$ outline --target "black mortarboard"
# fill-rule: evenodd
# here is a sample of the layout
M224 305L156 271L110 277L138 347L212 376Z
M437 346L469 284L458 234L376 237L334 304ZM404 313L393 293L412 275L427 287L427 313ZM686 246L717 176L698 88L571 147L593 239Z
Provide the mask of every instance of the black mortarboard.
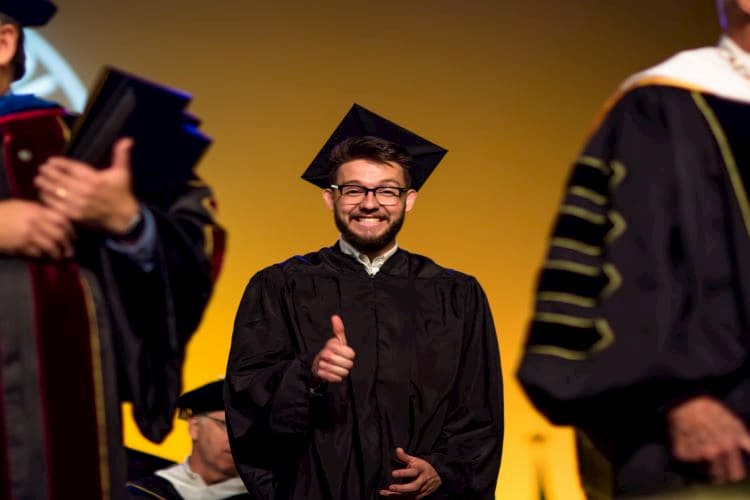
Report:
M413 159L409 171L412 181L412 188L418 191L447 152L447 150L358 105L354 104L310 165L302 175L302 178L322 188L329 188L330 154L334 147L346 139L359 136L374 136L397 144L406 149Z
M57 8L54 3L47 0L0 0L0 12L12 18L22 26L40 26L44 25L53 17L56 12Z
M155 83L108 66L103 72L82 116L77 122L65 153L68 156L102 168L109 165L112 145L118 137L129 136L135 140L131 155L134 190L139 199L159 203L162 197L171 192L170 187L182 185L194 177L193 169L212 141L199 130L200 120L185 111L191 99L190 95L178 90Z
M223 390L224 380L219 380L207 384L185 393L180 396L177 401L178 414L179 418L187 419L195 415L217 411L224 411Z

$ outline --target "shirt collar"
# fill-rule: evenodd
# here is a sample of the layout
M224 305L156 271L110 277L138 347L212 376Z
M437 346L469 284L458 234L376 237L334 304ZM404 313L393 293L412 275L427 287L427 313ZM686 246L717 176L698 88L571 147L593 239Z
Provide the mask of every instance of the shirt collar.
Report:
M744 50L735 42L727 35L722 35L719 42L719 46L724 48L732 53L739 63L746 68L750 68L750 54Z
M379 271L388 259L398 251L398 244L394 244L393 248L392 248L385 253L371 260L366 254L362 253L349 243L342 237L339 238L339 245L342 252L353 257L364 266L367 273L372 277L379 272Z
M172 466L168 468L157 471L155 474L168 480L183 498L187 498L199 500L215 500L245 493L247 492L240 477L236 477L211 485L206 485L201 476L191 470L187 459L183 462Z

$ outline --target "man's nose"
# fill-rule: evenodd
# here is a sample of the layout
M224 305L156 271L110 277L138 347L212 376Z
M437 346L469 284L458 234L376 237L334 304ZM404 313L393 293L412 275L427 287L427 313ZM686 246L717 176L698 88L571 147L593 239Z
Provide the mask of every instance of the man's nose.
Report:
M365 195L360 204L360 206L366 208L375 209L379 208L379 203L376 198L374 191L368 191Z

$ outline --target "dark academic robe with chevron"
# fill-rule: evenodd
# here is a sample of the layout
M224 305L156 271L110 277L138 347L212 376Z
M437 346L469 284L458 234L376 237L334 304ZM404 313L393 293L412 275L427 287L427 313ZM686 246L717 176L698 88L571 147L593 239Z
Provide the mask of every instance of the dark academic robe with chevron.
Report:
M443 484L429 499L493 499L499 467L503 429L501 377L497 341L489 305L475 278L441 267L425 257L398 250L372 278L355 258L342 253L337 245L266 268L251 278L236 317L225 388L228 430L235 460L250 494L259 499L378 500L379 490L393 483L392 470L403 467L396 459L396 446L429 462L440 475ZM311 361L331 336L330 315L340 314L346 327L347 342L356 352L355 364L346 380L311 392Z
M718 398L750 426L750 317L750 211L747 194L750 177L750 104L676 87L651 84L628 91L612 106L573 167L551 238L548 256L539 277L534 315L518 375L534 405L553 422L577 427L580 463L585 486L592 498L664 490L706 480L706 469L677 462L671 456L664 413L676 404L703 393Z
M135 419L146 438L161 441L171 428L173 406L180 391L181 367L186 342L197 325L212 288L213 273L217 271L223 236L209 212L211 196L207 187L197 184L164 192L159 204L144 203L155 219L156 250L151 271L105 246L103 237L80 231L75 259L56 261L0 255L0 498L13 500L82 499L121 498L124 493L124 457L121 447L120 401L132 401ZM32 180L39 165L51 155L60 154L69 132L64 122L65 112L59 106L28 96L7 96L0 99L0 199L38 199Z

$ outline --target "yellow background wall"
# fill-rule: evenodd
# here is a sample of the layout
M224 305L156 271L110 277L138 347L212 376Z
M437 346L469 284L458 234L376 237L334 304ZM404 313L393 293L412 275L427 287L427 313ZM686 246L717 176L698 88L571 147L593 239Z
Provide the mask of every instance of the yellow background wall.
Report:
M50 26L40 31L76 68L89 86L101 65L110 64L193 92L193 111L204 119L203 129L217 139L199 169L219 198L221 221L231 232L225 266L202 326L191 343L183 381L187 390L223 375L235 310L248 277L268 264L333 243L338 235L316 189L297 178L353 101L408 127L450 150L441 167L426 184L399 240L403 247L433 257L437 262L477 276L489 297L499 333L506 385L506 439L497 498L532 499L535 494L529 437L542 432L548 440L541 452L547 464L551 500L580 499L569 431L551 429L531 408L513 379L538 267L543 257L546 237L569 165L582 144L597 108L627 74L655 63L679 49L713 43L718 35L711 0L419 0L383 1L131 0L111 3L86 0L60 0L61 12ZM189 451L189 439L182 421L160 447L143 441L128 419L125 440L131 446L180 461Z

